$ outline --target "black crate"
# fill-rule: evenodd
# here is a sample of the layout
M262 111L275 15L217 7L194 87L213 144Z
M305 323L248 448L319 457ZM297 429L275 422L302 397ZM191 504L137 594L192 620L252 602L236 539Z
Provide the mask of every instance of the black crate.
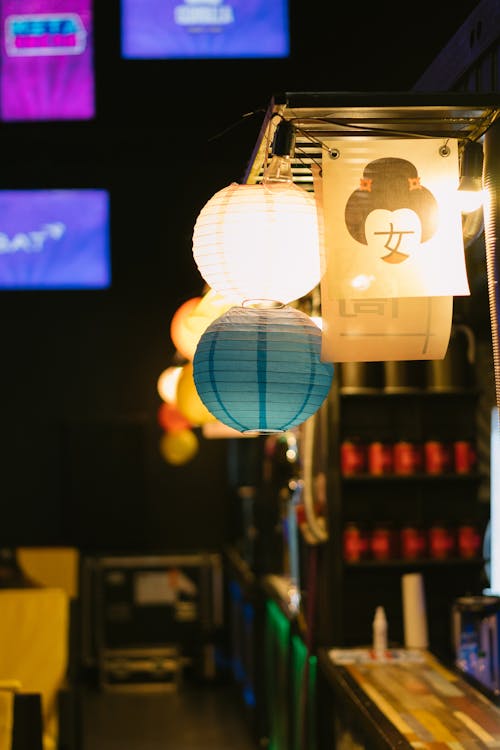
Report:
M118 679L110 676L114 669L118 675L122 665L124 675L128 671L131 682L139 680L139 672L148 664L147 673L162 672L161 659L172 659L173 649L177 653L181 668L191 664L197 672L207 671L207 654L223 624L223 577L221 556L215 553L195 554L96 557L86 561L86 578L85 593L87 614L84 636L88 664L98 665L100 684L108 684L115 678L121 683L126 681L125 677ZM141 668L134 668L133 663L136 658ZM130 662L124 661L128 652ZM158 655L160 662L153 660Z
M183 659L179 649L174 646L161 648L140 648L104 649L100 654L99 674L100 678L100 686L105 689L131 689L144 691L155 690L173 691L178 689L182 676Z

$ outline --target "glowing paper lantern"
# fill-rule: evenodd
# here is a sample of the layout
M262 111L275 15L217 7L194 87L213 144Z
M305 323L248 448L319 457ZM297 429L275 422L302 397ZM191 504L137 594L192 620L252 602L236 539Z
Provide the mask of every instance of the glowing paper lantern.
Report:
M191 424L186 418L178 409L175 404L166 402L160 405L157 416L159 425L165 430L172 432L191 428Z
M157 387L158 393L163 400L168 403L175 403L177 396L177 386L179 378L182 372L182 367L176 367L172 366L165 369L161 374L157 382Z
M318 284L320 277L320 249L317 208L314 197L291 181L256 184L232 184L216 193L204 206L197 218L193 234L193 255L202 276L213 290L242 302L253 299L267 299L288 303L305 295Z
M192 360L199 340L202 334L206 329L210 323L230 308L236 301L222 295L210 289L192 309L188 310L187 314L182 319L182 336L178 335L181 350L177 344L177 348L187 360Z
M173 343L180 354L187 359L189 359L188 352L190 352L192 347L192 334L186 326L189 315L194 310L201 300L202 296L198 296L189 299L179 306L172 318L170 325L170 335Z
M223 423L240 431L276 432L286 430L300 424L317 411L329 391L333 374L333 364L320 361L321 331L305 313L287 306L277 308L233 307L210 325L200 339L193 362L195 384L201 399L208 409Z
M174 465L181 465L186 463L194 457L198 451L199 447L199 442L195 433L189 429L184 429L176 432L168 432L163 435L160 440L160 453L167 462Z
M192 425L199 426L210 421L215 421L215 418L206 407L202 401L196 388L193 377L193 363L188 362L182 369L177 388L177 407L179 410Z

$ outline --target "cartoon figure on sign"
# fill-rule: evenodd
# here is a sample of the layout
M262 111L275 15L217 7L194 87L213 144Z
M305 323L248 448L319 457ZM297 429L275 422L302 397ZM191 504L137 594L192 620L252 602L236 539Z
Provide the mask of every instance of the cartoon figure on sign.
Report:
M382 252L381 259L388 263L398 264L404 261L424 242L430 239L436 231L438 222L438 204L432 192L422 186L415 165L405 159L390 157L375 160L367 164L360 180L360 187L350 195L345 208L345 220L348 231L356 241Z

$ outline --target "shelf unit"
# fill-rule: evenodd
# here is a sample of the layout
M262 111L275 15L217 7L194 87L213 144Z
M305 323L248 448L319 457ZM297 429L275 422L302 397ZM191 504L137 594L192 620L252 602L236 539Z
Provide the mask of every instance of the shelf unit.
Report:
M470 521L483 533L487 520L487 509L479 500L479 487L484 478L477 470L466 474L447 473L433 475L420 472L410 475L387 474L379 476L366 473L344 476L341 470L340 451L343 440L355 440L366 445L376 440L392 444L404 440L420 445L430 439L450 443L459 440L468 440L475 444L477 430L476 417L479 393L476 388L441 391L416 388L388 392L382 389L343 390L340 383L341 376L336 374L328 400L329 443L327 472L329 541L327 545L328 565L330 573L330 631L334 646L351 647L370 644L372 636L371 626L376 605L384 605L389 623L389 643L404 645L404 628L402 608L401 577L406 572L421 572L424 580L430 648L445 659L451 659L451 604L457 596L480 593L484 585L484 560L479 556L466 560L454 555L444 559L403 559L398 554L386 560L364 559L357 562L345 561L343 551L343 530L349 522L359 524L370 530L378 523L390 525L396 531L410 522L427 529L434 524L443 523L451 528Z
M410 560L395 558L384 561L374 560L361 560L358 562L344 562L344 568L347 570L378 570L397 569L403 571L413 571L417 569L452 567L466 567L483 566L485 561L482 557L476 557L467 559L454 557L438 560L425 558Z
M424 483L435 484L440 482L447 483L451 481L464 482L475 482L480 481L483 477L479 474L474 472L466 474L459 474L447 472L442 474L435 474L435 475L419 473L411 475L399 475L391 474L376 476L367 473L358 475L344 476L342 481L346 484L370 483L387 483L391 484L396 483L411 484L423 482Z

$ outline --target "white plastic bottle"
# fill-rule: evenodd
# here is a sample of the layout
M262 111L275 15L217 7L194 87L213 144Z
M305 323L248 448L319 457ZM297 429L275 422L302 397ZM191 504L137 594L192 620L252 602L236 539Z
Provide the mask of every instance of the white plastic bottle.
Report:
M387 619L383 606L377 606L375 612L372 628L373 628L373 648L375 659L381 659L385 658L387 650Z

